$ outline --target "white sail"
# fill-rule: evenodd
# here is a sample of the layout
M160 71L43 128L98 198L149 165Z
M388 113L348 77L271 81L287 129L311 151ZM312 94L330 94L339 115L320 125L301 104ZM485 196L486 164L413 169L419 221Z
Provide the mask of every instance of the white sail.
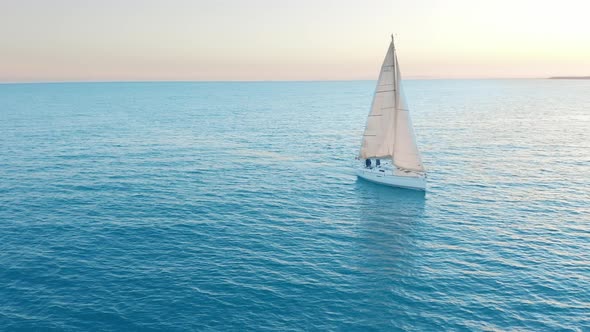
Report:
M413 127L405 97L401 80L401 76L397 59L394 53L395 62L397 87L397 96L398 104L396 107L397 119L396 117L395 136L395 143L393 159L395 165L400 168L410 170L422 172L424 169L419 151L417 145Z
M403 169L415 171L424 171L420 155L417 146L408 108L405 99L401 82L401 76L393 42L392 40L382 66L365 130L359 155L361 159L378 158L391 158L396 166Z
M360 158L364 159L375 158L387 158L392 156L394 152L395 126L395 107L394 66L394 52L392 43L389 48L381 68L380 74L374 95L370 113L369 113L360 151Z

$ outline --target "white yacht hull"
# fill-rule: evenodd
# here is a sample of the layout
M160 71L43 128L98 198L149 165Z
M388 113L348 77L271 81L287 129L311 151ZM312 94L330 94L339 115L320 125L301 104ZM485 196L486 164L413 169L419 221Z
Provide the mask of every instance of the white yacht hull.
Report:
M426 187L426 177L421 174L412 173L409 175L394 175L391 170L376 168L360 168L356 170L357 176L368 181L384 185L395 187L417 190L425 191Z

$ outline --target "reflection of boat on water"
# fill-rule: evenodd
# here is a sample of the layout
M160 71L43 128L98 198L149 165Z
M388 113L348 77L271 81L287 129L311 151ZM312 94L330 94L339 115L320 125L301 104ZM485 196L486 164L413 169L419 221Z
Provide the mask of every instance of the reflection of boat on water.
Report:
M369 181L390 186L419 190L425 190L426 184L426 175L416 141L408 107L403 92L401 77L392 35L392 40L381 68L370 111L367 120L358 159L362 159L362 164L358 166L357 176Z
M382 186L377 184L363 183L357 180L356 187L356 191L358 194L358 205L361 211L361 217L363 220L367 219L387 222L389 224L393 222L395 223L404 221L409 222L417 221L423 214L425 199L425 191L410 191L399 188L394 188Z
M416 272L417 260L422 250L416 240L426 230L422 221L424 215L425 195L423 191L408 190L383 186L378 184L367 183L359 179L355 184L355 188L359 217L359 223L363 226L358 228L357 235L357 260L354 266L370 275L385 282L381 285L375 284L370 280L368 285L359 285L359 287L376 288L376 293L389 290L392 284L399 284L401 279L413 276Z

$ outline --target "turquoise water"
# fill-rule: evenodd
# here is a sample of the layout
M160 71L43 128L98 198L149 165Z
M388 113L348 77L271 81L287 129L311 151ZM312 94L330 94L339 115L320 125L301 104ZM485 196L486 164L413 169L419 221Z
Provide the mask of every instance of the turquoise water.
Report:
M590 80L420 80L407 82L406 89L419 144L429 176L427 193L382 187L356 179L351 171L375 82L189 83L0 84L0 329L5 330L360 330L590 330Z

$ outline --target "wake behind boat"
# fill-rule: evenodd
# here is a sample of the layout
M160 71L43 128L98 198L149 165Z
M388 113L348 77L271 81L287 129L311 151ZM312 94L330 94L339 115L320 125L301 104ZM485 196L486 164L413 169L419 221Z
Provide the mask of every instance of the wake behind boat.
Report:
M408 107L404 96L400 73L393 37L382 65L372 103L371 110L368 116L360 150L358 158L361 162L356 172L359 177L372 182L397 187L419 190L426 190L426 175L417 145Z

